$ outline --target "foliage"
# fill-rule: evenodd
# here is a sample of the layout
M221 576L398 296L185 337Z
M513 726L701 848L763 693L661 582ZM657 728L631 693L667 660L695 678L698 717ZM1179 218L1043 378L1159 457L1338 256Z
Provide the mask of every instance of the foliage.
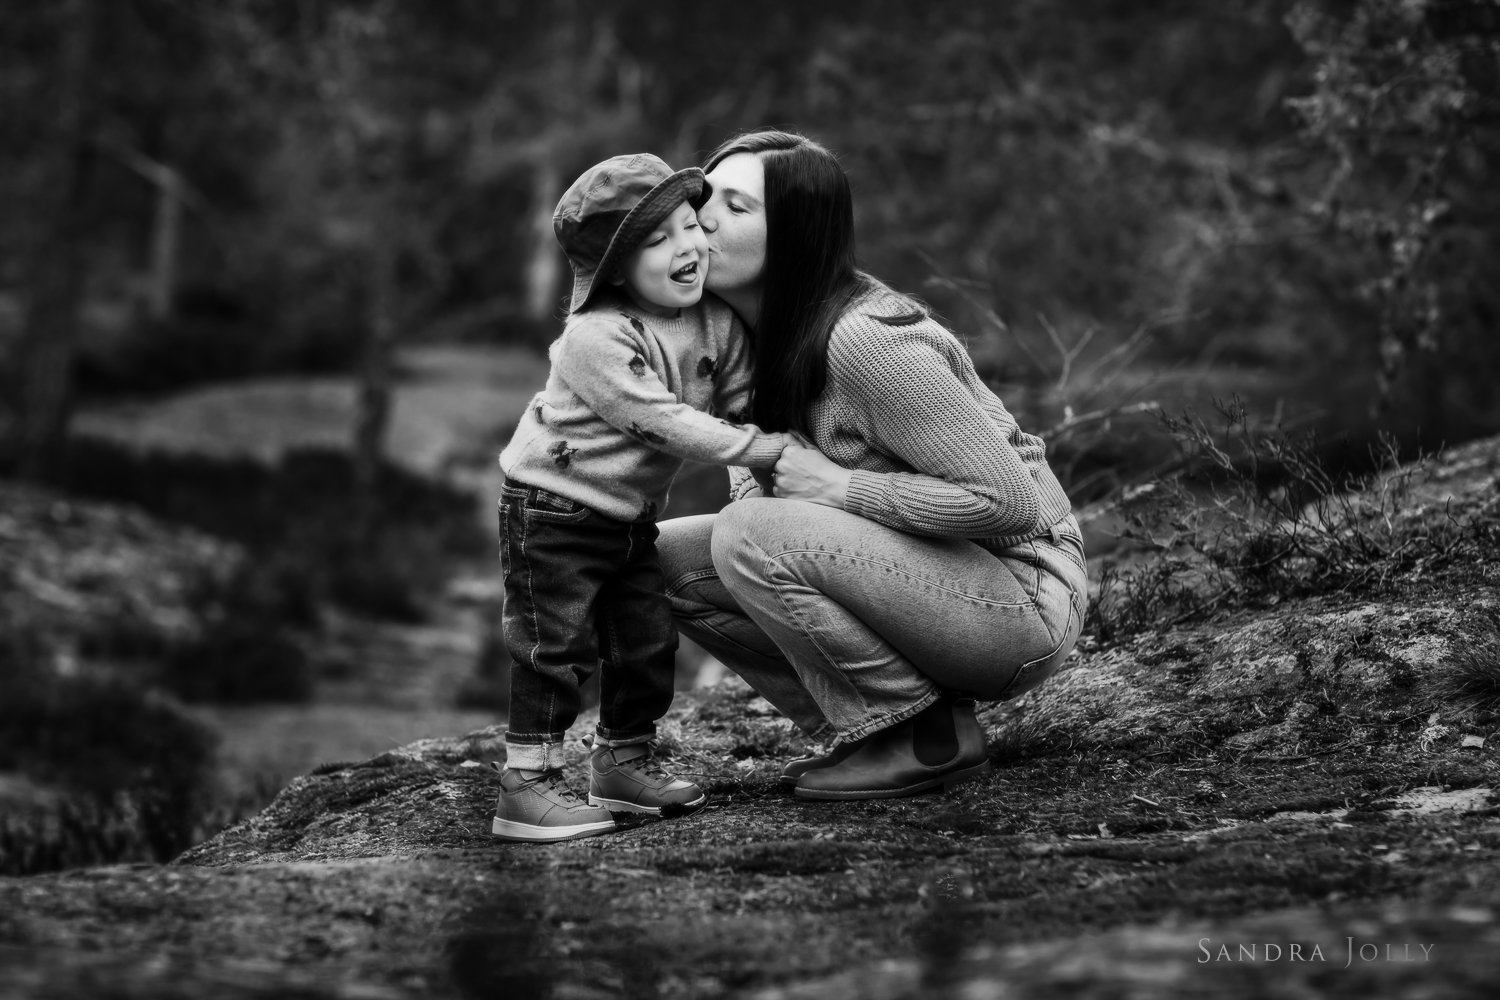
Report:
M1392 442L1367 465L1346 458L1342 472L1314 433L1253 424L1241 400L1217 402L1222 427L1214 428L1193 413L1162 420L1183 451L1185 470L1160 482L1128 491L1121 502L1127 526L1123 537L1146 553L1135 565L1105 564L1093 628L1105 640L1179 621L1232 602L1269 603L1319 593L1380 590L1396 580L1415 578L1483 553L1488 542L1476 513L1426 510L1416 495L1432 464L1429 457L1402 466Z
M160 660L158 682L184 700L235 703L271 701L305 701L312 693L314 667L296 636L317 624L316 608L306 579L292 567L273 558L268 566L249 559L227 576L206 572L193 592L193 610L200 626L192 639L174 644Z
M208 620L223 623L225 635L207 640L215 657L231 654L241 639L257 633L279 653L293 650L264 630L273 623L296 630L316 625L316 607L325 600L384 619L419 621L451 555L481 552L490 542L475 525L471 498L391 466L383 468L378 532L372 544L360 539L349 516L353 486L349 458L336 453L311 450L290 453L275 469L250 459L232 460L157 452L136 453L101 441L78 440L72 446L59 486L84 495L132 502L161 517L187 524L245 544L252 553L247 568L220 587L202 590ZM268 653L245 646L244 655L253 661ZM298 686L289 677L277 687Z
M805 130L837 150L855 182L862 257L875 273L930 300L964 337L1027 428L1063 427L1072 440L1058 442L1070 488L1089 491L1148 475L1161 459L1138 433L1084 436L1066 417L1156 400L1169 409L1232 392L1371 440L1376 422L1398 435L1405 454L1494 428L1500 363L1488 345L1500 304L1487 276L1500 262L1500 197L1494 184L1497 19L1495 0L1259 0L1246 4L1007 3L770 2L733 8L587 0L547 9L513 0L432 5L409 0L222 1L210 9L171 0L89 3L95 22L85 102L89 164L78 185L82 389L135 394L253 373L357 368L377 313L400 335L544 342L554 334L564 266L550 233L550 209L570 177L601 156L638 147L691 163L735 130L776 123ZM22 362L7 328L26 324L30 286L25 263L49 230L45 149L56 136L57 54L70 33L63 5L23 0L0 10L0 91L18 112L1 122L0 182L18 211L0 238L0 377ZM1085 404L1059 397L1049 356L1054 338L1078 350L1075 367L1116 375ZM1388 409L1372 418L1367 404L1385 395Z
M1479 609L1470 613L1470 627L1465 629L1462 638L1450 655L1446 670L1442 676L1443 692L1447 697L1465 706L1467 710L1482 717L1500 715L1500 615L1492 609Z
M171 703L119 679L77 671L64 672L48 637L30 622L6 618L0 637L0 770L19 772L68 793L57 807L9 811L0 823L0 873L20 874L66 866L136 860L166 861L194 842L209 803L214 740L210 732Z
M1326 222L1339 244L1359 253L1358 291L1376 318L1380 393L1383 400L1416 370L1426 400L1452 390L1454 367L1471 359L1496 372L1489 347L1499 300L1487 280L1500 256L1500 198L1492 181L1500 133L1500 5L1491 0L1361 0L1343 17L1343 5L1300 3L1288 19L1294 35L1316 65L1312 92L1289 102L1303 119L1305 135L1330 154L1312 211Z

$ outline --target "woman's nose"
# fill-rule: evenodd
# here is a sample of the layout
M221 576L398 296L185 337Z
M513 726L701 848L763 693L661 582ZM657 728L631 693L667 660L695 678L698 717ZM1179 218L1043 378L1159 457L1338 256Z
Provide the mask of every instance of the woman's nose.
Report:
M716 232L717 224L709 214L700 212L698 217L700 226L704 232L711 233Z

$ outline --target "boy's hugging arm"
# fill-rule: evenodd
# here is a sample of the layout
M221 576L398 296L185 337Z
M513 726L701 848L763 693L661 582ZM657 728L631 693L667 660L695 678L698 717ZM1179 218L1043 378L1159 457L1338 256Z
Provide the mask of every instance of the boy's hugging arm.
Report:
M552 360L554 371L600 418L637 441L677 457L706 464L772 468L788 440L784 434L768 434L751 424L734 424L693 408L677 399L646 361L646 352L623 321L604 316L582 318L570 326Z
M737 316L733 316L728 331L728 336L722 352L723 361L719 367L715 402L717 410L733 423L743 423L749 414L752 393L753 361L750 342L743 325ZM753 497L772 497L769 468L730 467L729 472L729 497L731 502Z
M753 360L749 341L742 323L737 316L732 316L722 349L715 388L715 410L732 423L744 424L748 419L752 388Z

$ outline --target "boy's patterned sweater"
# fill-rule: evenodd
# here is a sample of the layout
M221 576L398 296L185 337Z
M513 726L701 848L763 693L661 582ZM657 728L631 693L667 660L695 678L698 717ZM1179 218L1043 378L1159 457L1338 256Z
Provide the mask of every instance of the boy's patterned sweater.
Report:
M652 521L666 505L669 487L685 461L770 469L790 439L781 433L766 433L744 422L750 388L750 350L741 324L726 304L712 296L670 318L653 315L614 295L569 318L563 332L549 350L551 368L545 388L533 398L498 460L507 478L566 497L620 521Z

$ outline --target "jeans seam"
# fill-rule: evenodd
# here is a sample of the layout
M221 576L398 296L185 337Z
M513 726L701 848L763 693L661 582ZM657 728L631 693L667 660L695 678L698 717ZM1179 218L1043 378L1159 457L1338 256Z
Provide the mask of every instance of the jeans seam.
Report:
M519 550L525 567L527 598L526 616L530 622L530 633L527 638L531 640L531 645L528 651L528 661L533 671L540 671L537 656L541 642L539 619L537 615L534 587L534 574L527 551L527 545L530 524L523 509L518 520L520 525L520 541Z
M537 673L542 672L537 658L541 645L541 635L534 586L535 575L529 560L527 548L531 525L527 510L523 505L518 520L520 524L520 551L525 567L525 578L527 593L527 616L530 621L530 636L531 643L528 653L528 659L531 669ZM555 690L548 690L547 697L545 718L552 719L557 716L557 695Z
M877 566L888 569L905 580L929 586L946 594L977 604L994 608L1035 608L1037 602L1035 598L1020 602L996 601L963 592L937 581L915 575L902 569L898 563L866 556L824 549L801 547L780 550L773 556L768 553L769 559L778 559L785 555L804 554L843 558L862 566Z
M1060 635L1056 636L1054 648L1046 654L1028 661L1020 665L1008 684L1000 693L999 700L1007 700L1013 696L1010 692L1022 681L1027 679L1032 669L1056 657L1066 644L1070 624L1075 620L1079 621L1080 633L1082 618L1078 613L1077 608L1071 599L1073 589L1070 585L1070 598L1067 617L1065 616ZM1053 632L1049 626L1049 636ZM1045 616L1042 617L1045 625Z
M706 579L710 579L718 576L717 570L713 568L690 571L680 574L666 585L665 592L670 597L676 594L691 584Z
M789 604L782 592L782 588L773 581L769 568L774 564L779 568L786 568L777 562L778 556L772 556L752 540L747 539L746 544L753 545L765 554L765 560L762 567L763 578L767 580L789 619L795 623L798 630L823 660L826 666L831 667L835 673L842 675L842 671L838 664L818 640L816 633ZM863 694L851 682L850 686L860 695L861 706L864 706ZM796 669L795 663L788 658L789 663Z
M798 630L836 674L843 675L840 666L818 640L816 631L810 628L790 604L768 570L773 563L779 568L786 569L778 560L782 555L816 553L833 556L844 555L857 562L860 557L814 549L789 549L778 552L776 556L767 553L762 569L764 578L772 584L772 588L789 619L795 623ZM941 697L941 692L933 684L933 690L905 708L880 715L877 719L868 721L850 729L848 733L837 735L840 741L858 739L868 734L889 728L920 712ZM868 710L868 706L858 686L850 682L849 687L859 696L861 708ZM764 549L752 540L747 540L747 544L753 545L764 553ZM920 675L913 664L913 672Z

